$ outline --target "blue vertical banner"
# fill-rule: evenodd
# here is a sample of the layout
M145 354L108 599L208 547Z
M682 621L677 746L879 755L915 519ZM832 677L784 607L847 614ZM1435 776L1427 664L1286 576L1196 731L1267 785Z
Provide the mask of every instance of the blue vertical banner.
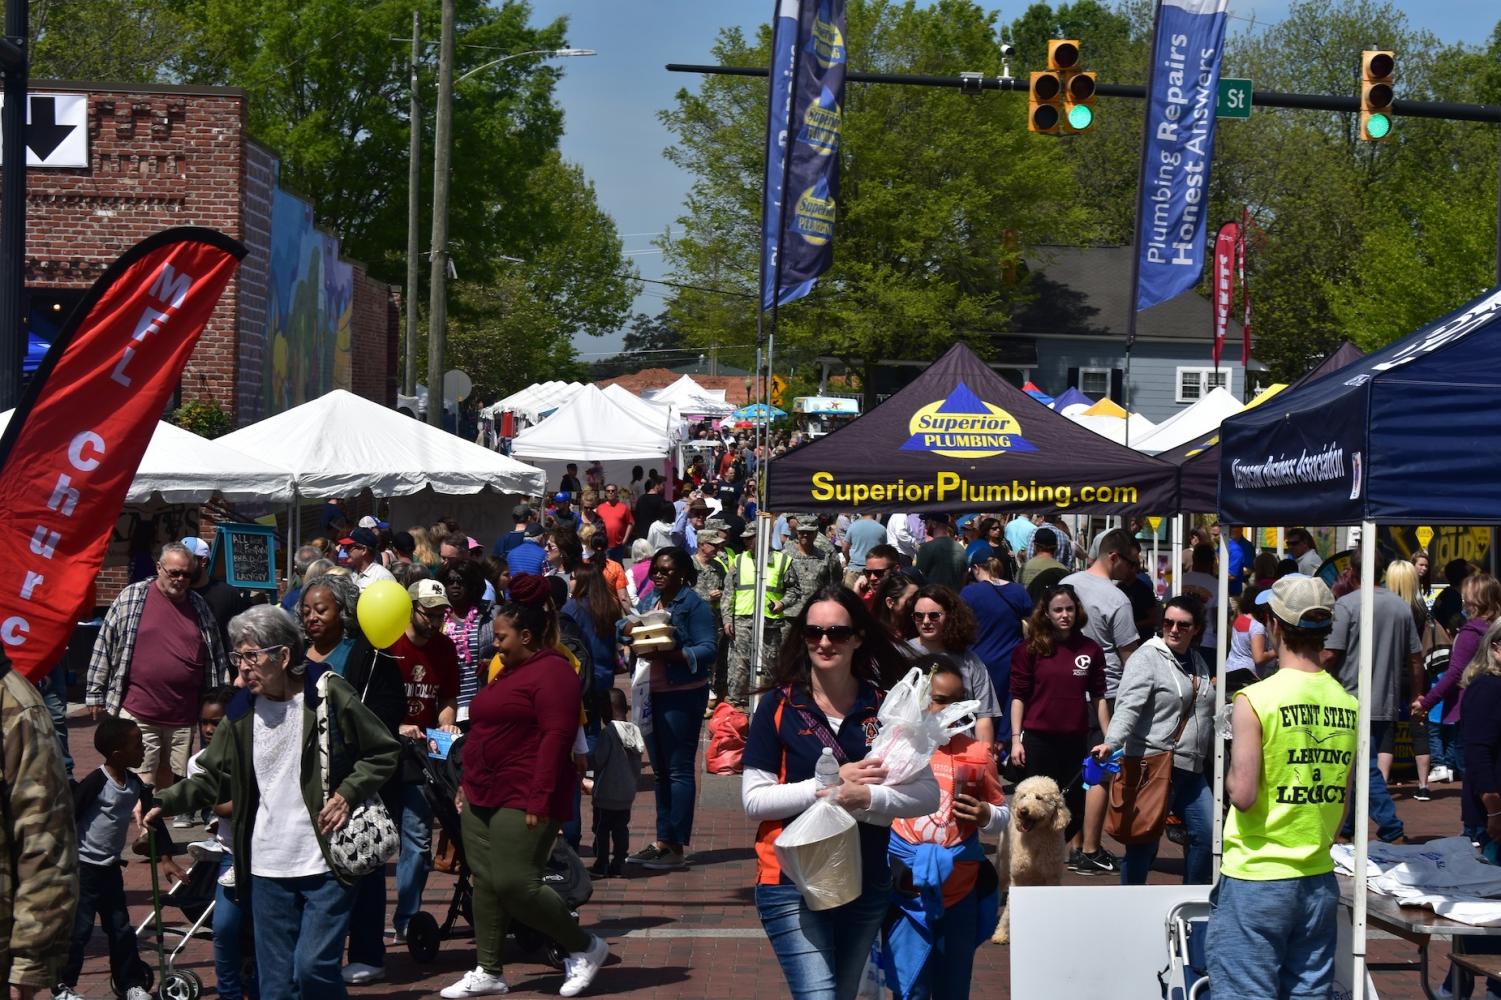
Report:
M839 182L839 151L847 60L844 0L779 0L774 24L762 224L762 309L794 301L810 293L815 279L830 267L833 255L833 241Z
M1216 121L1216 109L1228 0L1159 0L1149 76L1146 136L1141 167L1135 241L1138 257L1136 309L1141 311L1166 301L1197 285L1204 271L1210 170Z

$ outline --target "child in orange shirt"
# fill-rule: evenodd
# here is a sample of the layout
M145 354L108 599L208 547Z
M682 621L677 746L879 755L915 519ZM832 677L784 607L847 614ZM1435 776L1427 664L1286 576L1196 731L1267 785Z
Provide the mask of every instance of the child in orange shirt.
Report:
M888 985L900 1000L935 997L956 1000L968 998L975 947L988 938L997 920L998 890L993 866L985 860L979 836L1004 831L1010 817L989 745L958 734L932 755L931 768L942 792L938 811L925 817L893 821L890 848L897 915L883 938L883 957ZM967 698L961 667L947 655L921 656L914 664L930 673L932 703L929 710L935 712Z

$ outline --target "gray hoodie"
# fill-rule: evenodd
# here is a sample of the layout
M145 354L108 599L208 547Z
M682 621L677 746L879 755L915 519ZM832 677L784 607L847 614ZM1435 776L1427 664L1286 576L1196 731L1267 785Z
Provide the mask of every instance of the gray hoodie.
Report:
M629 810L634 800L641 771L644 739L639 727L630 722L614 721L604 725L597 741L594 756L594 805L600 809Z
M1192 671L1200 677L1194 709L1176 746L1171 740L1193 693L1193 679L1180 665L1177 657L1158 636L1144 642L1124 666L1106 742L1112 749L1123 747L1127 757L1173 750L1175 767L1198 772L1212 749L1214 698L1213 678L1205 661L1195 650L1189 653Z

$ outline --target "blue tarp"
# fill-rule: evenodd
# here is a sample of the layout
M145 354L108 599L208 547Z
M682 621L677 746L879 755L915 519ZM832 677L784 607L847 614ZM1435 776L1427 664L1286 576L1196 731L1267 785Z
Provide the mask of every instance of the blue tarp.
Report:
M33 332L28 331L28 338L26 354L23 363L23 373L29 374L35 372L40 365L47 352L50 348L50 344Z
M1496 476L1495 405L1501 394L1501 288L1497 288L1437 321L1338 372L1278 396L1223 423L1218 504L1221 516L1233 523L1349 525L1368 520L1391 523L1470 524L1493 522L1501 508L1501 476Z

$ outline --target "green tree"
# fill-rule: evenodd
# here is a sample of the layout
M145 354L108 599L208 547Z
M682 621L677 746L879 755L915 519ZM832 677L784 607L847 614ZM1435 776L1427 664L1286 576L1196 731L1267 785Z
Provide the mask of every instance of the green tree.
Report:
M166 79L170 67L184 51L186 27L173 4L143 0L32 0L30 5L31 79L93 80L143 82Z
M1025 95L986 95L982 100L934 88L849 85L843 111L841 196L834 263L812 296L781 310L777 352L789 360L826 353L863 363L885 356L931 356L958 338L988 350L987 335L1006 329L1012 310L1027 295L1024 284L1005 280L1005 267L1032 245L1088 232L1090 221L1059 145L1024 131ZM678 139L665 155L695 177L680 238L661 243L676 276L692 283L747 293L755 290L767 90L766 81L711 76L695 91L683 90L662 119ZM851 0L847 8L847 37L851 66L875 72L946 73L1000 66L996 18L969 0L941 0L928 7L888 0ZM683 291L673 296L669 310L694 343L754 343L754 299ZM768 64L769 27L752 44L737 30L722 31L714 50L716 62L741 65Z

